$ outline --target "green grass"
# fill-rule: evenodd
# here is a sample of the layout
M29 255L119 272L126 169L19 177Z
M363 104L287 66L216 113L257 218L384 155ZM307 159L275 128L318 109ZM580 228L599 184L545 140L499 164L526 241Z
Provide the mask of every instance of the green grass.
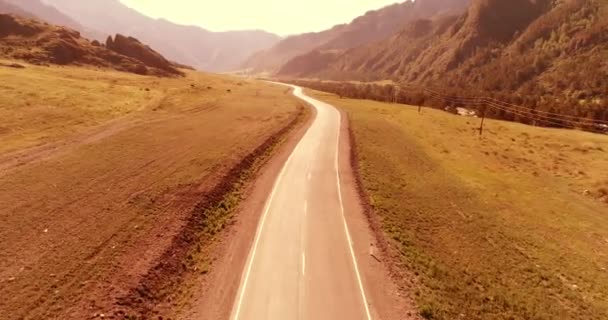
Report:
M360 100L342 99L329 94L315 93L317 97L343 109L348 113L354 134L361 176L370 201L392 245L401 255L399 266L416 275L414 295L422 317L432 319L608 319L608 196L602 192L608 185L608 137L577 131L546 129L499 121L487 121L485 135L481 140L477 132L479 119L459 117L439 111L426 109L420 115L414 107Z

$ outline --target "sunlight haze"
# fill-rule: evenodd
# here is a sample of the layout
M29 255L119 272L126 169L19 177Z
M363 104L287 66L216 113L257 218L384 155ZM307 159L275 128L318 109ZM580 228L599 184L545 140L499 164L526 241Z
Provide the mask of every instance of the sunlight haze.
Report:
M299 1L267 0L253 1L245 0L205 1L181 0L166 1L161 0L120 0L125 4L147 15L157 18L163 18L177 23L197 25L212 31L259 29L285 36L300 33L320 31L341 23L346 23L369 10L377 9L401 1L391 0L332 0L328 1L320 0Z

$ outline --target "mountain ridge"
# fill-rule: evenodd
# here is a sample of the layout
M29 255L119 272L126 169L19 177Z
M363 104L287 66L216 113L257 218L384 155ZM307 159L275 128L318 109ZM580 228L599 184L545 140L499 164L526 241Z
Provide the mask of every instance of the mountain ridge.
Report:
M413 22L396 34L380 42L353 48L335 57L317 56L316 60L300 60L290 69L283 68L280 76L294 78L315 78L342 81L346 80L367 81L390 80L411 86L429 87L449 95L486 96L491 95L503 101L545 111L583 118L608 119L608 111L604 106L608 100L608 2L591 0L518 0L507 4L499 0L475 0L465 14L439 17Z
M0 0L0 12L10 13L20 15L29 18L35 18L52 24L65 26L80 32L86 37L92 40L104 40L107 35L94 29L85 27L73 19L56 8L40 0Z
M322 56L335 55L339 52L372 42L381 40L392 35L409 22L413 20L447 12L462 12L470 0L455 0L443 1L437 0L409 1L393 4L377 10L372 10L354 19L350 23L337 25L330 29L319 32L292 36L285 39L266 51L259 52L250 57L244 65L244 69L249 69L255 72L273 72L278 71L293 60L292 64L302 64L305 54L311 54L313 59Z
M280 37L266 31L254 30L229 31L225 32L213 32L198 26L176 24L166 19L154 19L143 14L117 0L106 1L94 0L84 2L79 0L44 0L46 4L51 4L83 25L112 34L118 33L131 35L151 45L169 59L198 68L205 71L219 72L235 70L252 53L270 46L279 41Z

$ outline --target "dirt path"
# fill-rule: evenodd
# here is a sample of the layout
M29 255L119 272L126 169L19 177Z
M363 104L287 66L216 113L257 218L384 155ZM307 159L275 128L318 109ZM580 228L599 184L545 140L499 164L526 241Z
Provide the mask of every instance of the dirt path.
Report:
M183 115L165 115L163 116L155 115L151 117L142 116L124 117L112 120L79 133L67 138L33 147L4 154L0 154L0 177L1 177L22 166L50 159L57 156L68 153L84 145L96 143L126 130L142 125L150 125L161 122L175 119L180 117L193 116L212 111L218 108L219 104L219 99L206 107L187 112Z
M83 145L97 142L141 123L140 120L124 119L117 119L96 127L85 132L66 139L37 146L26 149L8 153L0 156L0 177L19 167L32 163L48 159L58 155L66 153Z

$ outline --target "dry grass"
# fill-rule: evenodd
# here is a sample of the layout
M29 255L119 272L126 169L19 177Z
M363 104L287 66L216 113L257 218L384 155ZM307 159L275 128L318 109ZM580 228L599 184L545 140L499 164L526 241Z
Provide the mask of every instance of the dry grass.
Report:
M300 103L283 89L257 82L190 72L185 79L162 79L78 68L38 67L28 65L26 69L0 69L0 127L5 128L1 133L0 160L7 162L16 152L27 161L0 171L0 297L0 319L45 318L80 319L92 316L94 312L108 313L107 307L131 288L163 252L187 218L188 213L231 168L292 119L300 108Z
M387 236L402 255L401 266L417 275L415 295L423 317L437 319L608 319L608 162L608 136L568 130L546 129L499 121L487 121L483 140L477 134L479 119L461 117L425 108L421 116L414 107L361 100L341 99L333 95L316 92L317 97L342 108L349 114L356 141L363 183L375 211L380 217Z
M162 111L169 112L194 111L207 107L213 107L219 98L225 97L229 94L226 90L239 88L237 80L226 77L210 76L195 72L189 71L186 79L175 79L146 77L115 71L103 71L74 67L44 67L19 63L28 66L24 69L0 67L0 120L0 132L3 142L0 146L0 154L5 152L47 143L81 132L85 129L118 118L137 113L137 117L141 117L141 111ZM249 93L254 94L263 87L248 87ZM7 59L0 62L11 63ZM158 117L155 113L148 116Z

